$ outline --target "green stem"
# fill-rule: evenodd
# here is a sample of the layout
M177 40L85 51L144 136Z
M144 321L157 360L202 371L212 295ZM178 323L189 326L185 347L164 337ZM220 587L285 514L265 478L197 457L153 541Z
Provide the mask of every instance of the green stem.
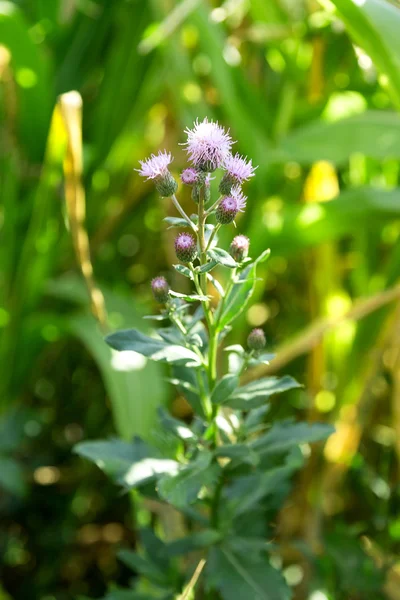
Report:
M188 225L192 228L195 233L197 233L197 228L190 218L185 212L181 206L178 200L175 195L174 193L171 197L173 203L176 208L183 218L187 221Z
M208 216L213 212L220 202L222 198L222 196L220 196L215 203L213 203L211 207L209 207L205 214Z

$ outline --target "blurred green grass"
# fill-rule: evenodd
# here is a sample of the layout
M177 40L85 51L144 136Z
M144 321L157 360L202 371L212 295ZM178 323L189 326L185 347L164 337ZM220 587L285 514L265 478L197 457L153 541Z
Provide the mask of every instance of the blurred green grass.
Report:
M105 294L111 328L139 324L141 315L154 309L147 284L159 272L166 273L173 256L173 234L161 222L171 207L133 172L138 160L161 147L173 150L182 139L181 130L198 117L215 117L231 129L240 150L260 166L249 188L248 210L237 227L251 237L254 254L269 245L273 255L257 291L257 303L242 317L235 343L253 326L264 326L270 345L280 347L320 318L338 319L359 298L380 294L397 283L400 269L399 139L400 57L397 40L400 23L400 8L386 0L305 2L297 0L202 2L193 1L71 0L0 1L0 403L6 432L15 432L14 442L0 444L1 472L0 570L4 586L14 599L67 600L81 594L100 596L111 578L123 583L127 576L115 559L114 546L120 539L132 539L129 501L118 498L102 477L70 454L76 440L116 433L128 438L133 432L155 436L155 406L168 401L176 411L186 410L165 384L163 372L153 366L127 371L113 362L89 309L89 300L75 260L64 203L62 138L48 136L57 95L76 89L83 98L84 185L87 199L87 226L96 281ZM306 387L288 397L288 404L274 407L277 415L299 413L337 423L340 433L299 481L298 510L282 512L281 534L288 544L287 564L299 564L306 576L296 589L297 600L399 598L395 569L389 572L384 593L380 574L370 564L389 565L399 551L399 366L397 358L399 319L393 303L358 320L341 324L315 343L306 355L297 354L287 367ZM293 539L306 549L315 547L315 536L325 549L309 573L302 557L293 551ZM366 563L368 587L356 578L367 552L375 558ZM108 539L102 528L116 521L121 526ZM181 151L173 162L176 175L184 162ZM173 285L184 287L179 275L169 273ZM221 237L227 245L234 232L226 229ZM328 170L319 161L331 161Z

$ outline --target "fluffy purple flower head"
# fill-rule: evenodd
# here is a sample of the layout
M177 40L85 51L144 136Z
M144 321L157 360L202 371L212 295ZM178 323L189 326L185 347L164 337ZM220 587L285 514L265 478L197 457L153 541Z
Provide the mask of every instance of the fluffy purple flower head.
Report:
M194 238L191 234L183 232L184 233L179 233L175 240L174 246L177 258L182 262L187 263L192 262L196 257L197 251L196 242Z
M177 189L177 184L169 171L168 167L172 160L172 155L169 153L160 151L157 155L152 154L151 157L144 161L139 161L141 165L141 169L138 169L139 174L149 180L149 179L154 180L157 191L164 197L168 197L175 193Z
M244 258L247 258L249 249L250 242L248 237L244 235L238 235L234 237L230 246L230 253L234 260L238 262L242 262Z
M158 276L151 280L151 287L155 300L160 303L166 303L169 298L169 286L167 280L162 276Z
M173 159L171 154L165 151L163 152L160 151L157 155L152 154L151 157L144 161L139 161L141 165L141 169L138 169L139 174L144 177L148 179L154 179L158 177L162 177L166 175L169 171L168 167Z
M247 339L247 343L250 350L261 351L266 345L266 338L263 330L259 328L254 328L250 333Z
M254 174L256 167L253 167L251 160L247 160L247 158L242 157L237 153L234 155L231 154L225 159L223 167L232 178L238 183L242 183L250 178L254 176Z
M181 177L182 182L187 185L191 185L195 184L198 180L199 176L198 172L193 168L189 167L182 172Z
M217 123L210 121L206 117L202 122L196 120L192 129L188 128L184 131L187 135L186 149L190 160L196 167L202 170L211 172L221 166L230 153L231 147L233 142L228 132Z
M239 186L234 186L231 190L230 195L222 199L218 206L216 210L216 219L218 223L223 224L228 224L232 222L235 218L238 212L242 212L246 205L246 198L243 194Z

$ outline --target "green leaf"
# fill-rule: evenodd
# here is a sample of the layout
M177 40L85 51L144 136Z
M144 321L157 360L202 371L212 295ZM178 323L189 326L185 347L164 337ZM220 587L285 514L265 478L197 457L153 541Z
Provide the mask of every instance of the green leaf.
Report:
M207 301L209 298L206 296L202 295L190 294L192 295L184 294L170 290L168 295L178 298L182 299L189 302L203 301Z
M175 264L174 266L173 264L174 269L179 273L192 280L193 280L193 274L191 270L187 267L183 265L179 264Z
M209 250L208 253L212 260L224 266L231 268L237 268L238 264L232 257L229 253L224 250L216 247Z
M288 421L274 424L272 428L266 433L251 443L251 447L260 454L265 455L285 452L300 444L311 443L325 440L334 432L334 428L331 424L319 423L308 424L303 422L295 423Z
M166 473L175 473L180 466L177 462L169 459L159 458L156 452L150 448L140 438L135 438L131 444L120 440L98 441L81 442L74 447L74 452L92 461L108 475L120 484L132 488L138 487L153 480Z
M182 440L194 439L196 437L191 429L183 422L171 416L163 407L159 407L158 412L160 420L161 425L166 429L171 432L177 437Z
M286 375L281 378L275 377L268 377L260 379L238 388L236 392L224 403L232 408L242 410L248 410L256 407L262 404L273 395L295 388L302 387L299 383L290 376Z
M263 353L256 357L252 357L249 361L249 366L256 366L260 364L264 364L269 365L272 360L276 357L276 354L270 353Z
M263 252L254 262L243 270L234 284L230 292L224 301L222 314L218 318L218 329L221 330L234 320L240 314L244 311L251 296L254 290L256 278L256 272L258 264L263 263L268 257L270 253L269 249Z
M232 483L226 490L226 497L224 501L224 519L236 518L241 514L245 513L254 509L266 496L275 495L276 491L286 482L290 479L297 467L294 463L281 467L277 467L264 472L258 472L253 475L246 475L235 478Z
M174 227L188 227L188 224L186 220L182 218L168 216L163 219L163 220L172 226L167 229L170 229Z
M211 395L211 402L214 404L221 404L225 403L232 394L239 384L239 377L233 374L229 374L222 377L217 383Z
M368 111L332 123L319 121L298 129L286 137L281 146L285 160L294 160L302 164L309 164L319 160L327 160L339 165L345 163L352 154L359 153L378 159L395 158L400 158L400 116L394 113L375 111Z
M207 451L202 451L194 461L190 463L174 475L167 475L159 480L158 485L158 492L162 498L171 504L177 507L185 507L191 504L197 500L200 490L205 486L212 485L216 480L220 471L220 467L216 464L212 464L212 454Z
M168 555L172 557L177 555L186 554L190 552L216 544L222 539L222 533L212 529L206 529L176 540L175 540L167 545L167 549Z
M266 555L232 550L227 544L220 548L216 547L211 549L206 570L208 588L217 588L223 600L290 600L291 592L282 575L270 565Z
M196 267L196 272L199 273L206 273L212 270L218 263L218 261L212 260L199 267Z
M126 330L121 330L107 336L105 340L109 346L119 351L134 351L156 361L194 366L199 366L201 363L199 356L194 352L182 346L174 344L169 344L162 340L152 338L143 334L135 329L130 329Z
M129 550L123 549L117 553L118 558L127 566L135 572L147 578L151 581L162 586L168 586L169 583L167 571L161 569L149 559Z
M332 0L351 35L355 39L356 43L362 47L372 59L379 70L388 76L388 86L392 93L398 107L400 107L400 52L398 42L398 38L400 27L400 12L398 6L385 0L365 0L357 2L350 0Z
M231 445L221 445L217 447L215 451L215 455L219 457L224 457L232 459L236 459L237 461L247 463L253 465L257 465L259 461L259 457L248 445L236 443Z

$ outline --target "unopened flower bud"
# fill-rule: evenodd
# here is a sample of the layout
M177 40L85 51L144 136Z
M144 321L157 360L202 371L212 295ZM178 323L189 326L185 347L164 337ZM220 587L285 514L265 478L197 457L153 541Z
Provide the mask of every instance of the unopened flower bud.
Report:
M236 262L242 262L248 256L249 248L250 243L249 238L243 235L237 235L232 241L230 248L230 253Z
M246 198L243 194L239 186L236 186L232 188L230 195L222 199L217 208L215 213L216 217L218 223L223 224L227 224L232 223L238 213L238 212L242 212L246 205Z
M199 175L195 168L187 168L182 172L181 177L182 182L187 185L193 185L198 181L199 177Z
M169 298L169 286L167 281L163 276L158 276L151 281L151 287L155 300L160 303L166 303Z
M255 328L249 334L247 339L247 343L250 350L259 351L265 348L266 344L266 338L263 330L259 328Z
M228 173L226 172L222 178L219 185L219 190L222 195L229 195L231 191L233 186L237 183L233 177Z
M194 238L191 234L187 233L179 233L175 240L175 251L178 259L182 262L187 263L192 262L195 258L197 253L196 242Z
M168 170L164 175L156 177L154 181L156 188L159 194L163 197L169 197L173 195L177 191L178 185L171 173Z

